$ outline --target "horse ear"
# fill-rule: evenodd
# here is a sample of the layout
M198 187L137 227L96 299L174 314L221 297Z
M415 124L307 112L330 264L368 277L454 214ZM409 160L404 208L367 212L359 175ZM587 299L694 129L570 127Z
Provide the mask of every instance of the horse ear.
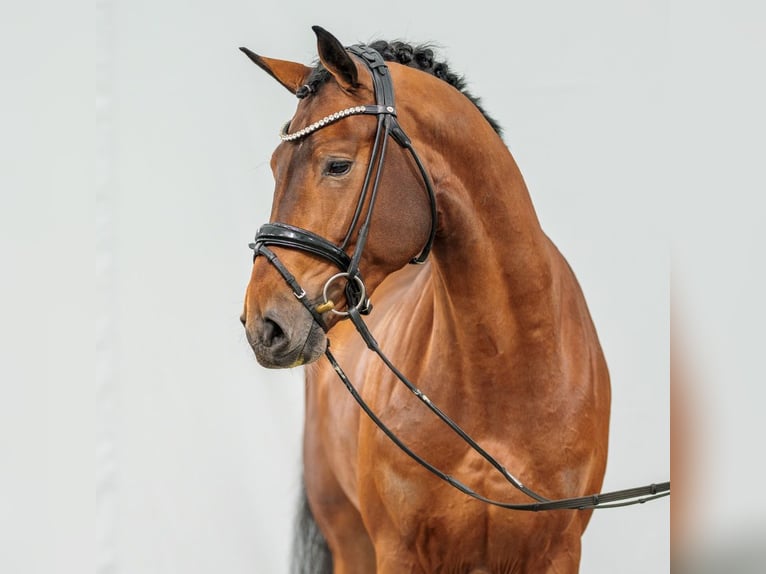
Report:
M317 45L319 58L323 66L331 73L342 88L346 90L352 90L358 86L358 74L355 62L338 39L320 26L311 26L317 37Z
M311 68L299 63L263 57L253 52L244 46L239 49L248 56L251 60L268 73L292 93L295 94L298 89L306 83L306 80L311 72Z

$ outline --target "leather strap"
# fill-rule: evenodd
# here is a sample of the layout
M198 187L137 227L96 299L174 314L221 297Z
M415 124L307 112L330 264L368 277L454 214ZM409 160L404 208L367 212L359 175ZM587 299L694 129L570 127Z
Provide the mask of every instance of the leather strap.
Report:
M439 408L390 361L380 348L377 342L358 313L351 309L349 314L354 325L369 349L376 353L395 376L430 410L477 453L496 469L514 488L536 501L532 503L511 503L488 498L477 493L459 480L435 467L407 446L372 410L363 399L331 352L328 344L325 354L342 382L357 403L377 427L402 451L428 471L470 497L488 504L511 510L528 511L601 509L614 508L643 503L670 495L670 481L666 482L612 492L554 500L547 499L524 485L467 434L464 430Z
M294 248L309 252L330 261L343 271L347 269L351 261L350 257L340 248L313 232L294 226L282 223L268 223L261 226L256 235L254 242L249 244L250 249L254 249L260 244Z

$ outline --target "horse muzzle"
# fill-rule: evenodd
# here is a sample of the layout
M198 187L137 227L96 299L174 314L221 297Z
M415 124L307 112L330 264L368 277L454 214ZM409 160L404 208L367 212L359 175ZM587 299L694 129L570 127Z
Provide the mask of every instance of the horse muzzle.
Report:
M267 310L262 316L250 316L243 321L248 341L260 365L267 368L291 368L314 362L324 353L327 343L324 331L302 308L298 307L297 312L287 312L276 309Z

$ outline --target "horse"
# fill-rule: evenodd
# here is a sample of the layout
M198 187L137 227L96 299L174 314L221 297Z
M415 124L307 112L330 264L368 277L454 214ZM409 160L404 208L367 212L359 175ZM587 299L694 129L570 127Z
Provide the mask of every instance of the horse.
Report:
M258 362L268 368L305 367L305 413L303 440L303 514L298 535L305 545L294 565L297 572L370 573L570 573L579 571L581 539L593 511L587 508L544 512L515 512L466 495L466 490L513 504L530 500L428 408L433 403L490 454L548 499L570 497L600 491L606 467L610 408L610 383L607 365L582 290L564 257L542 229L521 173L498 128L458 76L427 47L380 40L361 47L346 47L329 32L315 25L318 61L314 66L262 56L242 47L250 59L299 99L270 162L275 182L270 222L259 230L241 321ZM388 430L383 433L338 380L339 372L354 385L360 399ZM432 465L432 473L392 442L394 438ZM396 368L422 391L422 397L400 383ZM376 342L395 369L370 350ZM333 361L320 360L331 348ZM454 488L456 479L469 488Z

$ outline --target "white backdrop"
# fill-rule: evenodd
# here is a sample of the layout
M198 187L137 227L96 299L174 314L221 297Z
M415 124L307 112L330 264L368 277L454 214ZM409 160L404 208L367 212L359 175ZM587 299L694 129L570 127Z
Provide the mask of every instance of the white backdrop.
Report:
M14 273L5 278L3 304L0 507L9 518L0 523L0 568L3 572L131 574L285 573L299 478L303 388L301 371L266 371L255 363L238 320L252 256L247 245L258 225L268 219L272 182L268 162L280 125L291 116L296 100L236 50L241 44L265 55L311 63L316 55L311 24L323 25L347 44L379 38L433 41L505 130L505 139L523 172L544 228L570 261L585 291L612 372L613 402L610 454L605 490L662 481L669 477L670 267L674 263L674 315L680 309L698 387L692 391L706 432L703 447L712 481L756 488L757 478L741 466L753 463L734 433L753 430L757 401L731 399L752 391L760 346L723 342L720 331L754 334L765 305L748 303L765 284L756 245L764 243L758 213L745 203L765 188L757 162L763 163L764 93L758 8L739 3L609 1L445 4L395 1L376 6L302 1L267 4L237 0L209 3L98 0L94 39L84 25L88 11L54 5L42 20L31 3L4 21L3 64L12 82L3 95L3 176L2 250ZM583 573L641 573L669 571L669 502L596 513L584 538ZM710 541L762 525L763 503L732 502L698 514ZM96 45L95 158L89 125L91 52ZM734 362L733 387L714 384ZM96 459L89 447L96 436Z

